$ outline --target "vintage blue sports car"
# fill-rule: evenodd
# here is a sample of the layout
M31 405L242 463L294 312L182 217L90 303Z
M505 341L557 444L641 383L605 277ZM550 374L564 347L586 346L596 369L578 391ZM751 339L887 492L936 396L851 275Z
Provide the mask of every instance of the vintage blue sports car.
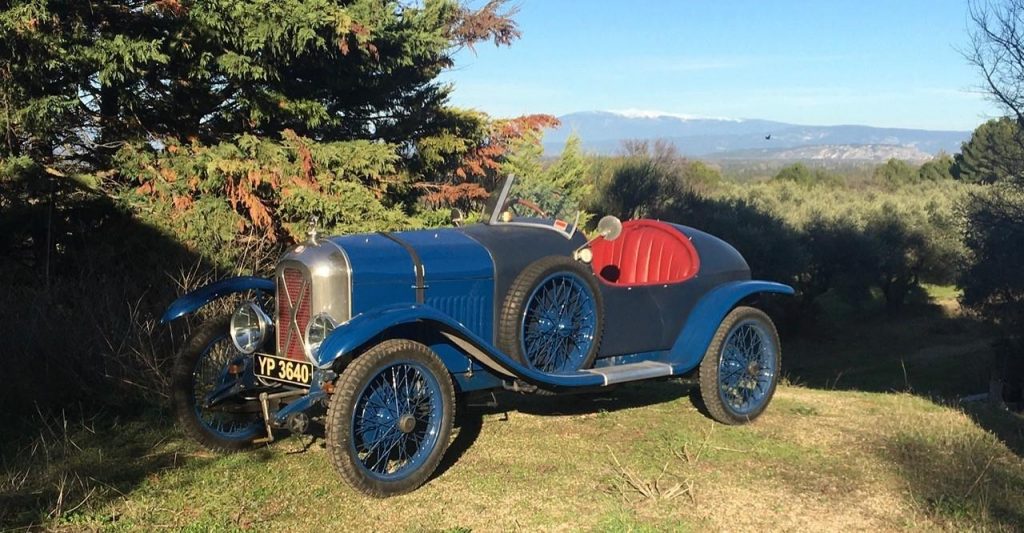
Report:
M232 314L202 325L177 357L173 379L174 401L180 425L192 437L213 450L228 451L274 440L274 431L307 432L312 421L323 424L331 461L346 481L365 494L382 497L414 490L430 477L449 444L458 397L473 391L500 389L544 394L605 388L627 382L673 377L697 377L701 400L712 418L729 425L751 421L763 412L774 393L780 370L780 344L773 322L754 305L763 293L793 294L790 286L751 279L748 264L732 246L697 229L659 221L603 218L589 241L574 223L553 218L546 201L521 194L510 178L492 198L482 223L451 228L319 238L315 233L281 257L273 278L241 277L221 280L176 300L162 318L174 320L226 295L243 291L254 295Z

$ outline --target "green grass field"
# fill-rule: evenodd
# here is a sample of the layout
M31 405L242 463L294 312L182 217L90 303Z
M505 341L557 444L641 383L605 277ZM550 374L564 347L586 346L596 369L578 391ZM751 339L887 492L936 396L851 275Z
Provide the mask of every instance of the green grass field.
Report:
M122 422L103 416L92 419L74 416L38 423L38 434L10 441L3 450L0 479L0 530L36 527L59 530L310 531L324 529L372 531L499 531L514 530L679 531L702 530L1019 530L1024 522L1024 421L1020 416L981 405L956 406L948 399L976 391L983 381L971 371L988 357L984 325L971 323L943 306L930 307L898 320L868 320L786 343L783 356L788 378L764 416L752 424L733 428L711 422L692 404L690 386L678 381L636 383L599 395L552 398L502 394L497 407L475 407L463 415L451 449L437 475L417 492L387 500L369 499L347 488L331 468L321 440L292 437L252 451L215 457L184 440L160 415Z

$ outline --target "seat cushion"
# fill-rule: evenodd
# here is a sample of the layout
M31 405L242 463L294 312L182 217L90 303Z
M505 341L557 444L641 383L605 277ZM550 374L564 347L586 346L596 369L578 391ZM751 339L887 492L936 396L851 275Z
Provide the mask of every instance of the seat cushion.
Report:
M630 286L678 283L693 277L699 271L699 257L689 238L674 226L660 221L641 219L625 222L620 237L613 241L600 239L592 244L593 258L591 265L594 271L603 282L613 285Z

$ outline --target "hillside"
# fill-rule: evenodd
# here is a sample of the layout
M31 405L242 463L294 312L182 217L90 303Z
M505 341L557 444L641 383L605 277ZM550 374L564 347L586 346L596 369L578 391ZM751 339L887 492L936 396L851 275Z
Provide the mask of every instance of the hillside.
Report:
M384 501L365 498L338 481L319 440L307 449L295 438L252 452L218 458L140 424L118 427L106 435L84 432L73 440L81 449L63 471L34 472L28 484L46 480L69 490L86 478L104 480L87 493L71 492L63 504L64 519L49 525L66 530L182 529L205 530L315 530L328 525L354 531L397 530L487 531L572 529L629 530L646 529L755 531L770 523L773 529L834 530L961 529L967 526L1009 529L1024 521L1024 462L994 436L980 428L968 414L911 395L814 390L784 385L767 414L755 424L735 428L714 424L697 411L680 383L665 382L624 387L609 397L564 399L556 409L548 398L504 397L508 410L475 411L475 422L464 422L450 458L439 476L412 494ZM0 497L6 512L16 511L30 497ZM5 516L10 526L25 524L27 517Z
M940 151L951 153L958 151L962 142L970 138L970 132L871 127L858 125L813 126L754 119L705 118L642 112L620 112L593 111L568 114L560 117L561 126L547 133L544 140L547 153L558 153L568 136L574 132L581 136L585 149L601 154L615 154L625 139L666 139L673 143L683 155L709 157L728 156L743 153L745 158L808 159L823 157L877 161L909 151L909 159L923 160ZM785 151L805 147L819 147L816 155ZM830 147L841 155L822 156L820 147ZM866 146L876 147L868 150L858 149Z
M868 144L866 145L834 144L832 145L814 145L791 148L767 148L731 151L713 154L714 160L735 160L752 161L765 160L789 162L794 161L808 161L828 163L841 162L879 162L894 158L916 163L922 163L932 158L933 154L925 152L914 146Z
M64 531L183 529L202 531L304 531L330 527L352 531L719 530L741 531L780 530L1018 530L1024 519L1024 417L978 404L958 405L954 399L985 390L992 328L958 312L954 293L931 289L938 303L910 309L896 320L884 316L841 323L784 343L783 362L787 378L764 416L751 425L729 427L711 422L693 403L690 385L679 380L630 384L599 395L544 397L498 394L498 407L475 405L459 417L457 435L436 477L414 493L387 500L368 499L346 487L331 467L321 439L289 438L249 452L221 457L199 449L168 426L169 415L156 413L131 421L67 412L62 420L36 420L30 433L0 446L0 530L36 525Z

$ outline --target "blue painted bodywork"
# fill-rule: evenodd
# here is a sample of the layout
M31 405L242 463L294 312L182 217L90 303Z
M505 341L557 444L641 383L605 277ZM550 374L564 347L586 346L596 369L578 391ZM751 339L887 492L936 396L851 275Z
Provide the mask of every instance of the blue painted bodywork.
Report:
M701 269L694 278L683 283L640 287L616 287L601 283L606 323L601 355L592 369L558 373L544 373L515 361L496 346L496 319L510 283L526 265L546 255L568 255L583 242L581 235L571 239L544 229L481 226L335 237L328 244L342 249L350 265L351 318L328 335L317 355L318 375L343 370L344 362L386 338L412 338L424 343L439 355L461 392L493 388L518 380L551 390L605 386L602 368L646 362L670 364L673 376L686 373L698 366L724 316L745 298L758 293L794 294L791 286L749 279L749 268L737 250L715 237L688 227L675 225L696 247L701 257ZM271 279L245 277L222 280L176 300L165 313L163 321L173 320L227 294L248 290L272 293L276 287ZM282 424L289 415L309 409L327 396L316 379L307 394L283 406L273 417L276 424Z
M397 239L414 248L422 265L425 285L426 303L446 313L476 334L488 337L493 336L494 320L492 308L494 295L493 264L486 249L457 229L443 229L411 231L394 233L391 238L376 234L341 237L331 239L344 250L352 267L352 316L390 305L416 302L416 277L413 259L403 246L393 239Z
M273 279L245 276L224 279L210 284L180 297L171 304L161 318L160 323L166 323L199 309L212 301L230 294L252 290L274 294L275 286Z
M348 263L350 319L337 327L322 344L314 362L317 367L310 387L267 413L267 424L279 427L286 426L291 416L322 407L329 396L324 387L342 373L348 361L386 338L414 339L429 347L447 367L458 392L501 388L508 385L519 391L520 381L547 390L590 389L621 381L607 378L619 367L661 363L664 373L636 373L637 378L687 374L699 365L725 315L746 298L757 293L793 294L793 289L782 284L750 280L749 268L737 250L711 235L683 226L674 226L692 241L701 258L701 268L695 277L683 283L635 287L599 283L605 310L605 327L601 351L592 369L547 373L518 362L497 347L497 320L511 283L529 263L550 255L569 255L584 242L579 234L570 239L560 233L536 228L471 226L462 228L345 236L303 246L336 246ZM175 300L165 313L161 322L173 320L224 296L250 290L273 294L277 290L272 279L241 277L222 280ZM225 374L205 400L208 406L268 391L266 384L255 377L252 365L244 365L242 374L230 380ZM263 348L273 350L273 342Z
M713 338L718 327L727 314L740 302L750 296L760 293L774 293L788 295L795 294L792 287L779 283L763 281L737 281L720 285L708 293L698 301L667 357L667 362L673 365L673 374L681 374L696 368L700 363Z
M482 337L448 315L428 305L416 304L387 306L358 316L336 329L320 348L317 364L322 368L329 368L338 358L356 353L375 339L388 336L388 332L396 328L413 324L422 324L431 329L440 329L467 341L480 352L468 354L480 367L509 379L521 379L537 386L556 389L602 386L603 376L586 370L554 374L541 372L518 363ZM685 325L670 350L647 352L618 356L594 368L645 361L655 361L671 364L674 376L693 370L700 362L721 322L729 311L747 297L760 293L794 294L791 287L778 283L762 281L735 281L718 286L699 300ZM466 367L445 358L444 362L454 374L466 372Z
M519 378L536 385L560 388L599 386L604 382L600 375L578 372L559 374L547 374L522 365L479 336L449 316L428 305L418 304L406 304L381 308L358 316L335 330L321 346L317 363L321 368L327 368L338 358L355 353L376 338L399 326L422 323L432 328L445 330L467 341L476 348L486 357L474 357L480 365L493 372L508 375L508 379ZM450 368L455 372L464 372L464 368Z
M461 280L472 279L493 279L493 265L489 254L483 246L458 229L452 228L437 229L400 232L392 234L415 248L423 263L427 279Z

